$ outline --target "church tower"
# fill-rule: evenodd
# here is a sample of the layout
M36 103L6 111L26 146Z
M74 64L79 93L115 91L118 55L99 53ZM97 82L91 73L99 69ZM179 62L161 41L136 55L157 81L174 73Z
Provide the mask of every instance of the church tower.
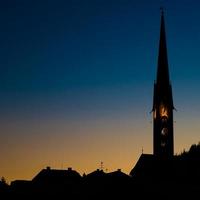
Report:
M157 70L157 76L156 80L154 84L153 109L152 108L153 115L153 154L160 157L167 158L172 157L174 152L173 131L173 111L174 109L172 93L172 89L169 76L169 74L167 52L166 38L165 29L164 14L162 10L161 15L161 22L160 33L159 50Z

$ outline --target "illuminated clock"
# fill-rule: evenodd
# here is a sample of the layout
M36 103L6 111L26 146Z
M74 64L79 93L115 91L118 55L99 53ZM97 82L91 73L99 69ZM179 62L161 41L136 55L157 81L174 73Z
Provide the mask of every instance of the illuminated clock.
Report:
M161 133L163 136L167 136L168 132L168 129L166 127L161 130Z

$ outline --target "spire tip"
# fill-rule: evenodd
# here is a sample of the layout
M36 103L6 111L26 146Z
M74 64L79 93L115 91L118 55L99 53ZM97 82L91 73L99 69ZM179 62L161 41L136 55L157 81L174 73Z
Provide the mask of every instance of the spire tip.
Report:
M164 7L161 6L160 9L162 17L164 14Z

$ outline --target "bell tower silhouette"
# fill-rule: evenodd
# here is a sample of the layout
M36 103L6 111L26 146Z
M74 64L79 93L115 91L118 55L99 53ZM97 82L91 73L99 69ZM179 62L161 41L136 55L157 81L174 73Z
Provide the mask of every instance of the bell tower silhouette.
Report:
M174 173L173 164L175 160L173 156L174 154L174 149L173 126L173 112L174 108L172 92L172 87L170 82L169 73L167 53L166 37L165 30L164 12L161 9L161 19L160 34L159 47L157 69L157 75L156 80L154 83L153 106L152 110L153 116L153 154L144 154L143 151L139 159L136 164L131 171L130 174L132 177L136 177L143 180L148 179L148 180L153 179L159 180L160 177L163 182L163 177L167 178Z
M161 9L161 22L160 33L159 50L158 59L157 72L157 76L156 80L154 84L153 107L152 111L153 113L153 155L165 158L164 157L168 158L173 156L174 152L173 129L173 111L174 109L172 93L172 89L169 77L168 61L167 54L166 36L165 32L165 28L164 13Z

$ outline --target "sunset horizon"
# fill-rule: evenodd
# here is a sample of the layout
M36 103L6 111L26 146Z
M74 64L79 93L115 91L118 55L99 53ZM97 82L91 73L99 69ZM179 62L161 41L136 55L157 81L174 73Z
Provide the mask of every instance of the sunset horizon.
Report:
M157 0L151 2L145 0L137 1L79 1L29 1L22 0L10 2L2 2L0 8L1 29L0 33L1 71L0 79L1 95L0 107L1 111L0 122L0 155L2 159L0 167L0 177L4 177L9 183L15 180L32 180L39 171L49 166L54 169L66 169L70 167L82 175L95 171L103 166L104 171L111 172L120 169L128 175L137 162L141 154L153 154L153 117L151 112L153 104L153 92L158 63L161 7L164 6L166 35L170 79L173 89L173 95L175 111L173 120L174 128L174 155L189 149L192 144L198 144L200 128L200 97L199 93L200 83L199 77L200 71L200 36L199 11L200 3L196 2L192 4L186 1L163 1Z

